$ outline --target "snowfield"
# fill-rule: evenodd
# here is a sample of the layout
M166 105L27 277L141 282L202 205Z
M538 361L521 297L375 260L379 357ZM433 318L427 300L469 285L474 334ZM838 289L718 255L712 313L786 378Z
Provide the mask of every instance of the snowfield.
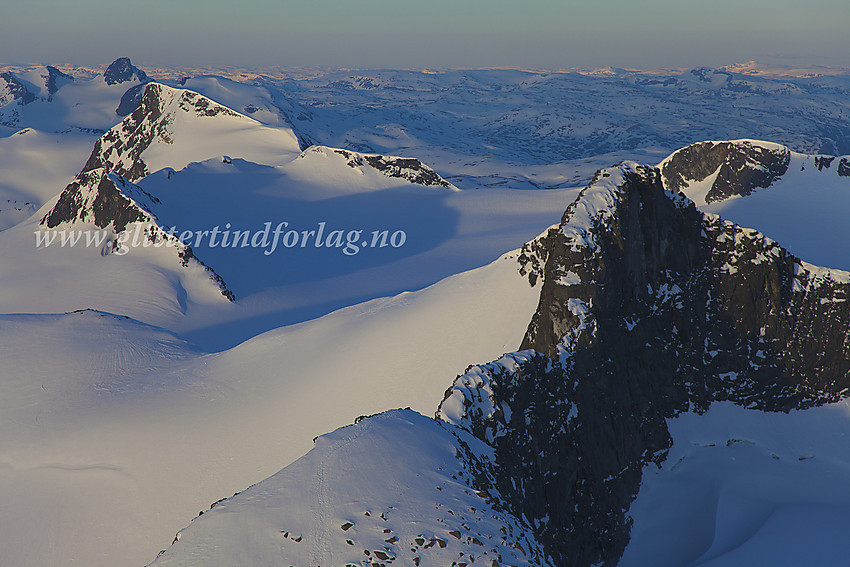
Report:
M395 410L372 417L318 438L314 449L293 464L241 494L218 504L178 534L176 543L151 565L158 566L213 566L287 564L296 565L359 565L397 561L401 564L436 566L457 563L523 565L538 564L529 558L542 552L527 526L495 506L484 495L473 489L463 462L465 450L487 459L488 447L470 435L407 410Z
M0 77L0 562L11 567L66 565L357 565L390 563L420 565L542 565L548 562L526 519L514 517L491 495L475 490L468 462L491 459L490 448L432 415L458 375L519 348L542 292L518 271L519 247L558 221L598 168L620 161L655 163L677 148L705 138L765 137L790 147L789 169L774 184L746 195L705 203L717 172L682 189L701 210L760 231L812 264L850 271L850 176L840 175L840 155L826 168L817 152L846 153L848 77L805 78L745 76L727 71L699 69L667 77L616 70L601 74L510 71L337 71L296 78L272 74L191 77L151 82L127 61L128 75L108 82L101 70L80 70L73 79L41 66L10 69L29 93ZM683 414L670 422L674 445L661 467L649 466L632 510L632 540L620 565L839 564L850 550L840 530L850 518L847 402L788 414L764 414L717 403L705 415ZM201 233L215 229L260 231L267 225L293 231L359 231L353 255L331 245L261 247L212 245ZM186 248L132 244L127 254L116 253L115 241L134 230L191 235ZM94 245L61 246L60 231L105 235ZM404 234L400 246L367 247L373 233ZM116 113L137 95L150 112L125 115ZM36 247L38 233L59 237L51 246ZM578 239L588 227L576 225L564 228ZM565 287L579 283L571 271L560 280ZM756 129L750 113L764 117Z
M842 530L850 519L850 408L846 400L836 404L785 414L747 410L727 403L714 404L706 414L687 413L669 421L674 446L662 466L649 465L644 472L643 486L629 513L634 521L631 541L619 565L625 567L652 565L667 567L690 565L725 566L768 565L838 565L846 561L850 546Z
M4 559L11 565L49 565L72 559L90 565L145 564L200 510L272 474L310 449L312 437L352 422L357 416L405 406L431 415L445 389L471 359L491 359L517 347L537 302L537 291L517 273L515 255L509 255L488 266L452 277L424 290L352 306L316 320L271 331L227 351L207 354L161 329L93 310L59 315L4 315L0 348L4 377L0 387L0 412L5 422L0 450L2 492L9 495L1 513ZM45 505L50 509L50 524L44 528Z

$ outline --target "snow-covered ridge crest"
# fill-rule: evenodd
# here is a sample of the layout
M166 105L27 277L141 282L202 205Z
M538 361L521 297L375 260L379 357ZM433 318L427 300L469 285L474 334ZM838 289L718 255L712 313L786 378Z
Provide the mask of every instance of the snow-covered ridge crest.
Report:
M496 402L494 398L502 379L517 373L521 363L526 363L537 354L531 350L508 353L492 363L471 366L461 375L457 377L452 387L448 389L436 413L436 418L471 432L488 443L492 443L498 437L505 435L507 426L511 418L511 409L506 402Z
M651 167L632 161L625 161L613 167L597 171L590 183L567 209L562 217L561 230L574 250L584 246L591 247L595 246L594 227L608 222L616 218L617 208L626 183L631 178L637 177L652 182L658 177L658 171Z
M219 140L213 140L211 147L209 138L221 138L220 142L227 144L227 134L232 130L255 132L264 139L270 134L281 142L281 151L297 149L297 142L283 130L262 127L259 123L192 91L173 88L156 83L148 83L139 105L133 113L98 139L89 158L77 178L63 191L57 204L42 220L41 224L53 228L64 222L70 222L87 217L92 211L83 211L79 208L94 203L95 199L85 197L80 193L97 187L106 175L115 174L130 182L137 181L162 166L181 168L190 162L223 155L215 151ZM212 117L229 118L228 124L221 124L221 131L203 132L210 135L207 140L197 140L189 126L203 127L197 120L205 120ZM147 153L150 149L154 155L155 166L149 166ZM178 148L183 137L190 138ZM190 125L182 122L187 118L193 121ZM101 221L96 224L102 227L109 223ZM112 219L118 221L116 227L125 223L119 219ZM182 127L174 128L179 121ZM139 216L140 211L129 216Z
M303 151L296 159L303 159L315 154L343 159L348 167L361 171L365 168L370 168L389 178L398 178L417 185L440 187L458 191L459 189L444 179L431 168L415 158L382 155L378 154L367 154L345 149L332 148L319 145L314 145Z
M480 455L490 456L491 449L465 432L440 423L409 410L393 410L356 420L355 424L318 437L313 450L278 473L236 495L220 501L178 533L172 546L160 554L150 567L231 566L261 567L268 565L375 567L395 564L417 566L534 566L551 565L527 522L501 507L498 494L474 488L474 482L488 474L478 469Z
M174 142L174 133L170 128L178 113L186 113L198 117L225 116L240 117L238 113L203 96L192 91L172 88L158 83L149 83L146 87L138 107L133 113L101 137L96 143L93 151L83 170L84 171L100 166L131 181L137 181L151 172L141 155L155 142L170 144ZM245 120L253 120L245 116Z
M142 237L141 246L153 245L171 252L181 267L203 268L209 278L219 289L222 295L233 302L234 296L220 276L196 257L190 246L159 225L157 217L151 212L151 206L159 200L124 178L100 167L81 173L65 190L50 213L40 222L50 230L62 225L92 226L110 233L104 253L116 252L124 254L129 250L127 238L121 238L137 231Z
M132 113L98 139L82 173L99 168L117 174L130 181L136 181L164 167L180 169L190 163L224 155L243 156L242 152L252 153L258 148L264 148L263 153L287 155L300 151L295 135L288 129L266 127L254 120L191 90L173 88L153 82L144 85L144 92L138 105Z
M564 238L568 246L575 252L584 248L593 249L596 244L595 230L599 226L617 218L617 208L627 181L633 179L653 181L659 178L659 173L655 168L632 161L625 161L611 167L598 170L594 175L591 181L568 207L562 216L561 222L546 229L536 238L526 243L522 248L519 259L521 275L527 275L532 286L543 276L543 269L548 258L549 250L546 242L553 238ZM679 195L669 194L673 202L686 207L690 201Z

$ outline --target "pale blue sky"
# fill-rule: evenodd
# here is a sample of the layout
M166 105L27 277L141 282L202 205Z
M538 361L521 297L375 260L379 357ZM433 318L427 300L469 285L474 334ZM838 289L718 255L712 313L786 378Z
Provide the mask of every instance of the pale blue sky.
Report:
M245 0L239 3L216 0L150 0L127 3L99 0L31 0L4 6L0 23L0 63L61 62L98 65L127 54L139 65L193 65L375 67L457 67L518 66L552 68L611 66L644 68L714 66L750 60L773 62L778 58L796 58L805 62L850 66L850 2L840 0L646 0L637 3L624 0L568 1L436 0L409 2L401 0L303 1Z

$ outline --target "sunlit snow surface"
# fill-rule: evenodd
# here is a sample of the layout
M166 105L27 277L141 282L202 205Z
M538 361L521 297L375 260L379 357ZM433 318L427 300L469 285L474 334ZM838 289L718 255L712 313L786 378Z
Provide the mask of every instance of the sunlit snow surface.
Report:
M316 320L270 331L231 349L207 355L166 331L123 318L91 311L54 315L4 315L0 321L0 359L3 365L0 392L0 493L5 494L0 513L0 533L4 565L53 565L72 560L102 566L143 564L171 542L174 533L212 502L268 477L309 450L312 437L350 423L359 415L408 406L426 415L433 414L447 385L473 360L490 360L517 347L536 306L538 291L517 273L515 254L487 266L451 277L425 290L375 300L343 309Z
M844 565L850 555L850 542L846 534L850 519L850 402L845 402L786 414L747 410L728 403L715 403L705 415L686 413L668 421L674 444L662 466L651 464L645 467L641 490L629 513L634 522L630 541L619 567L746 566Z
M579 75L506 71L430 74L402 72L336 73L307 82L272 81L254 87L211 76L192 79L183 84L261 122L241 118L199 126L181 116L171 124L172 140L145 154L153 173L138 184L159 198L162 225L200 229L235 221L250 229L265 221L288 220L304 227L323 220L352 228L402 228L410 232L404 248L381 255L346 257L333 250L295 252L269 260L198 247L196 252L233 285L238 301L229 304L200 270L186 271L152 249L118 257L102 249L34 251L33 232L64 186L82 167L97 136L121 120L114 110L130 83L109 86L100 77L64 84L52 99L4 107L0 161L0 345L0 564L7 565L144 565L210 503L265 479L310 450L312 437L352 422L356 416L406 406L430 416L457 373L518 348L540 293L518 274L514 254L492 262L556 222L595 169L628 158L654 163L668 151L706 136L721 139L776 133L778 140L813 152L825 125L843 127L846 79L779 82L694 72L667 81L632 75L599 80ZM832 534L828 511L846 526L840 495L841 452L832 452L832 467L805 474L838 445L782 450L771 447L800 497L763 522L765 501L783 503L781 490L768 493L739 524L726 513L717 538L704 526L715 521L698 507L651 506L664 537L642 516L644 493L635 505L635 535L627 556L663 563L656 541L683 564L703 558L734 558L732 544L782 532L788 509L811 521L804 533ZM848 268L842 186L836 179L823 200L809 180L833 178L793 160L787 181L714 212L759 229L813 263ZM174 548L189 549L189 537L227 538L228 550L257 541L256 558L265 561L272 546L287 545L309 561L347 550L343 513L361 514L359 503L345 500L352 480L336 470L336 505L316 524L307 492L288 505L294 527L271 509L244 507L245 524L222 523L206 537L200 528L246 503L248 493L183 533L188 538ZM421 426L428 452L399 454L410 462L387 479L417 516L439 502L417 482L449 481L428 467L452 460L445 436L430 419L396 414L379 429L387 435L355 440L335 456L361 448L375 457L351 456L375 477L361 496L400 510L380 481L394 457L388 448L420 438L406 427ZM420 158L463 192L398 183L349 167L329 148L299 156L294 133L320 144ZM358 429L346 428L320 440L300 469L322 472L316 461ZM689 468L670 456L658 478L658 503L669 501L666 480ZM359 518L357 542L374 552L383 531ZM298 490L320 487L314 476L293 476L295 468L276 477ZM290 535L308 536L318 524L335 538L315 539L305 556ZM753 134L750 107L750 102L777 122ZM392 529L408 544L416 519L399 515ZM478 497L457 482L455 496L482 511ZM750 445L727 442L722 434L716 452L755 451ZM435 565L460 558L452 535ZM733 480L710 476L693 494ZM669 544L673 527L695 526L679 530L681 547ZM814 188L805 203L796 195L800 184ZM829 550L842 549L843 539L835 538ZM783 195L782 210L768 197ZM762 464L765 448L750 457ZM814 478L813 493L801 491Z
M315 449L285 469L244 492L215 506L178 534L178 540L153 566L212 567L287 565L361 566L374 563L383 565L397 561L399 565L447 566L459 563L474 565L532 565L528 558L539 548L529 528L489 501L486 494L472 489L469 472L463 467L461 441L477 455L492 459L491 449L467 433L408 410L395 410L372 417L318 438Z

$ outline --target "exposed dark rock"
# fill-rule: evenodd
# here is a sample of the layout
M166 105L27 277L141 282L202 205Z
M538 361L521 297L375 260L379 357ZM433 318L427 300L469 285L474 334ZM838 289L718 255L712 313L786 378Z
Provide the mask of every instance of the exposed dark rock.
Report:
M826 168L827 170L831 165L835 158L834 156L816 156L814 162L815 160L815 165L818 169L819 172Z
M418 159L412 158L404 158L375 155L364 155L363 157L369 165L383 173L389 177L395 177L405 179L412 183L429 186L452 187L449 183L443 179L432 169L421 163Z
M63 223L79 220L89 220L99 228L108 228L111 224L116 233L123 232L129 223L153 220L153 214L138 202L127 197L122 191L129 191L127 182L119 180L123 188L118 187L115 181L100 168L82 173L65 189L54 207L42 220L42 224L49 228L53 228ZM144 192L139 187L133 186L134 192L143 194L150 202L159 202L156 198Z
M850 177L850 159L846 158L847 157L842 157L839 162L838 168L837 172L839 176L843 176Z
M664 190L658 169L626 165L601 175L566 212L561 224L525 247L521 261L530 281L543 279L539 304L521 347L526 350L490 364L470 368L447 392L437 416L457 423L496 448L495 486L514 516L528 518L557 566L616 565L629 539L628 509L638 491L644 465L663 460L672 441L665 420L687 410L703 411L715 400L727 400L751 408L782 412L840 399L850 388L850 276L809 267L761 234L702 214L686 198Z
M143 83L148 80L147 75L140 69L132 65L131 60L127 57L121 57L112 62L107 68L103 75L106 83L110 85L117 84L133 80L134 77Z
M746 196L756 189L769 187L772 183L786 173L790 159L790 151L783 147L776 149L766 147L747 141L739 142L703 142L694 144L676 152L663 166L662 171L666 187L679 192L690 183L702 181L716 173L716 178L706 196L707 203L725 199L733 195Z
M58 90L57 79L65 79L70 81L74 81L74 77L61 71L54 67L48 65L47 67L48 75L46 81L48 92L52 96Z
M96 197L91 206L94 216L95 225L103 229L112 222L116 232L122 232L129 223L145 220L145 214L135 204L124 196L118 189L109 177L102 177L97 189Z
M7 71L0 73L0 80L7 82L6 86L10 93L11 99L6 102L6 104L14 100L23 105L34 101L37 96L28 90L24 84L15 77L12 73Z
M154 82L138 86L144 91L134 111L118 125L107 132L96 142L93 151L84 167L83 172L99 168L115 173L130 181L137 181L149 173L147 166L140 156L157 138L169 144L172 136L169 128L172 117L164 113L171 94L165 92L166 88ZM202 117L222 115L237 116L235 112L200 95L191 91L180 91L175 94L180 109Z
M312 151L320 152L331 151L346 159L346 165L352 168L370 167L378 171L387 177L403 179L414 184L452 188L454 187L432 169L417 159L370 154L364 154L350 150L326 148L322 146L313 146Z
M215 116L221 114L237 115L232 111L191 91L165 92L167 88L155 83L144 85L144 92L136 110L121 123L104 134L95 144L93 151L82 170L61 194L56 204L41 220L41 224L50 228L77 221L93 222L99 228L111 228L117 233L123 232L128 224L136 222L151 223L145 231L145 237L153 242L165 239L175 246L180 264L187 267L193 261L203 266L224 296L233 302L234 296L220 276L195 256L191 248L160 228L151 209L159 200L131 183L150 173L141 155L156 138L171 143L170 124L173 118L173 106L175 102L180 109L201 116Z

